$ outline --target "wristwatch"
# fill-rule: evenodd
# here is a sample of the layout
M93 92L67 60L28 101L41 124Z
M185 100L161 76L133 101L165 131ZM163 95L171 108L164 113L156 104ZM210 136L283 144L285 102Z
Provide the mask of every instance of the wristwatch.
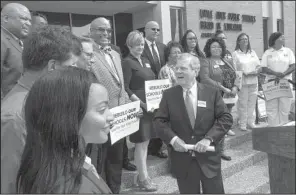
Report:
M211 143L213 143L213 139L211 137L207 136L205 136L204 139L207 139L211 141Z

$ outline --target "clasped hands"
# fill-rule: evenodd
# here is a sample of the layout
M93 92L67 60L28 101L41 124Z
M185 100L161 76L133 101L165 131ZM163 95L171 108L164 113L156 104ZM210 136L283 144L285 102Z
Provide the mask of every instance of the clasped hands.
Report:
M194 151L201 153L205 153L206 152L208 147L210 146L211 142L209 139L203 139L201 140L195 144L194 149ZM186 148L186 144L182 139L178 138L177 138L173 144L174 145L172 145L175 151L180 152L186 152L189 150Z

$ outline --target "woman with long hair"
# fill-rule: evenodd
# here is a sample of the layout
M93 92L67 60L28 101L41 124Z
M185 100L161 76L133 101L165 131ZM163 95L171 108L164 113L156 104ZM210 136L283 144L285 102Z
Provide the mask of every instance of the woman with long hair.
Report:
M207 84L216 88L220 89L222 96L235 97L241 85L240 80L236 73L236 69L232 61L225 59L226 49L225 43L219 38L215 37L208 39L204 48L204 51L206 55L206 59L201 62L201 68L200 73L201 83ZM225 160L231 160L231 157L224 154L224 138L220 141L222 141L222 153L221 157ZM230 114L234 105L234 104L226 104L228 110Z
M174 68L177 62L177 60L180 54L183 53L183 49L181 45L178 42L170 41L167 45L164 51L165 61L166 63L161 69L158 76L159 79L169 79L172 85L174 86L176 83L176 77L174 72Z
M17 192L28 194L41 193L39 194L52 193L111 193L110 189L97 173L95 168L91 163L90 158L85 155L85 151L87 143L94 143L98 144L105 143L108 139L108 134L112 125L113 117L108 108L108 94L106 89L102 85L98 84L94 75L89 71L73 67L67 67L60 70L54 70L39 79L34 83L27 96L24 107L24 118L27 132L26 143L17 177Z
M199 58L199 61L200 59L205 57L201 50L200 50L197 37L193 30L190 29L186 31L181 40L181 42L180 42L184 50L184 52L189 53Z
M254 112L257 98L258 86L258 75L260 71L261 67L259 59L257 56L255 51L251 49L249 37L246 33L242 33L237 37L235 50L232 55L234 63L238 71L243 71L242 81L242 85L241 89L238 94L238 102L237 106L239 123L239 128L245 132L248 128L254 128L255 116Z

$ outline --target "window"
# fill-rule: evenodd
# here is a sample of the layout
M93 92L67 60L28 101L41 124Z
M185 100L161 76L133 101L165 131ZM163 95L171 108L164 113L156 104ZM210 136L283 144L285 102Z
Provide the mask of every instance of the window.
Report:
M173 41L175 41L179 42L181 40L183 33L184 29L183 14L183 10L180 8L171 7L170 9L171 27L171 36Z
M62 27L67 29L70 30L70 18L69 13L62 13L50 12L46 12L38 11L38 12L43 14L47 17L48 23L48 24L53 26Z
M284 29L283 20L281 19L277 19L277 31L283 33L284 33Z
M263 18L263 39L264 47L264 51L268 49L268 37L269 39L268 34L268 18Z

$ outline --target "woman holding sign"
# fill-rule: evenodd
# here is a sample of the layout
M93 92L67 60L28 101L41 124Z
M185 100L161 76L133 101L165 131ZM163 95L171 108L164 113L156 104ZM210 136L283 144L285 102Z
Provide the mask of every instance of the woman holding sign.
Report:
M156 133L152 125L153 113L147 111L146 99L145 92L145 81L157 79L150 66L149 61L145 58L141 56L144 49L144 38L142 33L136 30L129 33L126 42L127 48L128 46L130 52L126 58L122 62L122 66L124 78L125 89L129 96L132 101L136 101L140 100L140 105L143 110L144 114L140 119L140 126L138 131L130 135L130 141L135 143L135 152L134 154L135 162L139 174L135 180L135 184L137 184L142 190L147 191L156 191L157 189L156 184L152 183L148 175L147 166L147 156L149 140L152 138L156 138Z
M221 90L222 97L226 98L230 97L234 99L240 87L241 83L239 76L236 74L236 70L234 65L231 60L225 60L226 48L224 41L222 39L213 37L213 38L208 39L204 48L205 53L207 58L201 61L201 67L200 74L201 83L207 84L215 87ZM224 154L224 151L222 147L223 151L221 157L225 160L231 160L231 157ZM233 106L234 106L234 102L229 104L226 104L229 112L230 114ZM224 139L222 139L222 145L224 148Z
M248 126L250 128L254 128L255 116L254 112L257 98L258 86L258 74L261 68L259 59L257 56L255 51L251 49L249 37L246 33L241 33L237 38L236 42L236 46L235 50L232 55L234 63L236 66L237 70L243 72L242 81L242 87L238 95L238 104L237 106L239 118L239 129L246 131Z
M24 107L24 118L27 132L25 145L16 180L17 186L17 193L32 194L58 194L62 193L71 194L85 193L108 194L112 193L108 186L98 174L90 159L85 153L86 145L91 143L100 144L104 143L108 141L108 135L114 118L112 113L108 110L108 93L105 87L97 83L95 76L89 71L73 67L68 67L61 70L54 70L42 77L34 83L29 92Z
M284 46L285 39L283 34L279 32L275 32L270 35L269 40L269 44L270 48L265 51L262 57L262 61L261 63L262 67L262 72L266 74L265 82L274 82L274 80L288 80L288 79L292 80L292 74L295 70L295 56L292 50ZM266 101L266 108L269 126L277 126L282 125L288 122L288 117L290 109L291 103L291 98L287 97L281 97L273 99Z

